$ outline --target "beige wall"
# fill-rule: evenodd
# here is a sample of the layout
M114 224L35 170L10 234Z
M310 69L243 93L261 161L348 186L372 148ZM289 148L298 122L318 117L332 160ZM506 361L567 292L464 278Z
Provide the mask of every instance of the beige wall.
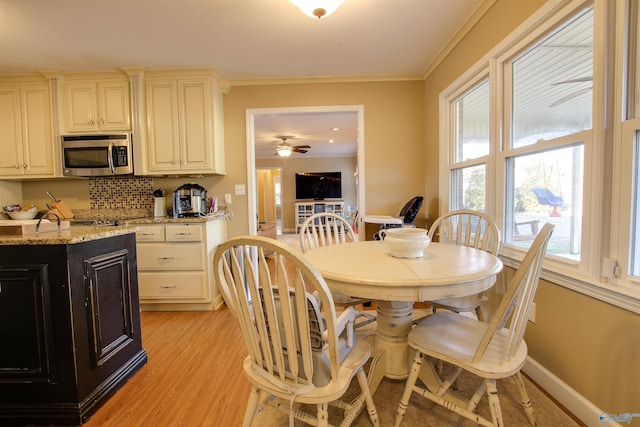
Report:
M256 165L262 167L278 167L282 168L282 200L283 210L282 214L283 222L283 230L286 232L295 232L295 202L297 201L295 197L295 172L342 172L342 199L346 206L357 206L357 201L356 186L354 174L357 162L356 157L318 158L305 157L284 160L280 158L256 160Z
M537 306L535 325L530 323L525 337L529 346L529 355L583 396L602 410L612 413L636 412L640 405L640 316L549 282L541 281L535 301ZM439 93L443 90L543 4L543 0L516 1L512 0L498 0L486 15L460 43L446 59L425 81L425 134L427 151L425 159L426 181L425 193L432 198L427 200L429 217L431 221L438 215L437 186L438 182L438 125L439 121L438 100Z
M422 160L424 156L424 127L423 123L424 93L422 80L401 82L294 84L281 85L232 87L224 99L225 121L225 143L227 176L221 179L216 190L221 193L231 193L235 184L246 183L247 170L246 153L246 109L263 108L349 105L364 105L365 185L366 212L395 215L408 199L414 196L423 194L425 174ZM236 196L233 208L235 216L230 223L229 236L247 233L247 196ZM417 223L424 223L423 219L419 218Z

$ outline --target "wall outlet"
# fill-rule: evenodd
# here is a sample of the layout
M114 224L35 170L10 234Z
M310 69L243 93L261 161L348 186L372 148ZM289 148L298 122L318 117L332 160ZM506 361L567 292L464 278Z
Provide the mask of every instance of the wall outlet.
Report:
M536 319L536 302L532 303L528 318L529 321L533 323L535 323Z
M231 198L231 194L225 194L224 196L224 200L227 205L231 204L232 202Z

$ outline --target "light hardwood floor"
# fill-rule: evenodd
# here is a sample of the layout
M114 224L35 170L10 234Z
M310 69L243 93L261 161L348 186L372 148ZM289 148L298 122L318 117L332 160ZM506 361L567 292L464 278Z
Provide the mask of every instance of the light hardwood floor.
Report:
M89 427L178 426L241 426L246 401L250 388L249 383L242 372L242 361L247 355L239 328L227 307L211 312L141 312L143 346L148 353L149 362L135 375L84 425Z

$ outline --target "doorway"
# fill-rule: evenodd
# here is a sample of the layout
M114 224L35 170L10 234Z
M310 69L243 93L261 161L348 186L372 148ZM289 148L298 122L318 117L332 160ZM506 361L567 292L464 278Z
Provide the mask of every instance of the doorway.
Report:
M247 162L247 191L250 234L257 233L258 210L258 186L256 160L256 132L255 121L272 118L281 117L285 115L303 115L308 116L342 112L354 114L357 125L356 148L356 166L353 174L356 184L356 199L360 217L364 214L364 174L365 170L364 163L364 108L361 104L351 106L296 107L249 109L246 112ZM291 216L294 215L293 210L283 204L281 214L281 219L284 224L284 218L291 223ZM287 184L283 179L280 187L283 192Z
M257 216L259 222L275 222L277 235L283 234L282 221L282 199L281 184L282 168L274 168L256 167L257 189Z

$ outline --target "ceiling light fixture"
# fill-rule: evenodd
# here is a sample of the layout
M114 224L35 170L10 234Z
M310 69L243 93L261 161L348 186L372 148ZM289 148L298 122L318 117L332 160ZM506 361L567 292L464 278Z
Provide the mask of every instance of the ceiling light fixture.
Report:
M305 14L310 17L319 19L331 15L340 5L345 0L288 0L293 4L299 8Z
M289 145L281 145L276 148L278 155L282 157L287 157L291 156L291 154L293 149L294 148Z

